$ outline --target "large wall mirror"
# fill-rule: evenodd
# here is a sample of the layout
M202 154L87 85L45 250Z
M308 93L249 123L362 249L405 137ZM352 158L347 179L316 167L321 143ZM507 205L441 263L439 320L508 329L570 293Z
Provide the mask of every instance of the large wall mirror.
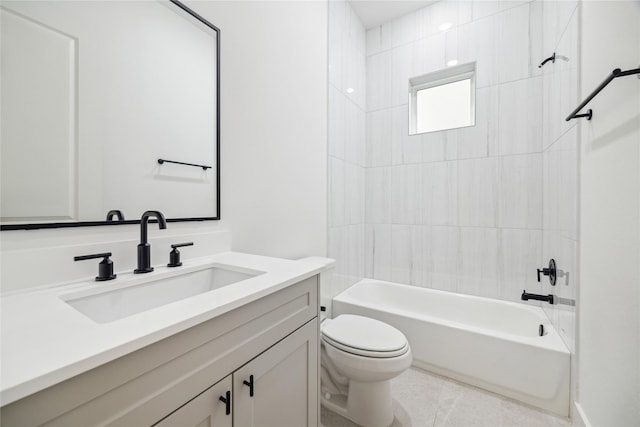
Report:
M220 136L220 30L179 2L174 0L85 2L48 0L44 1L3 1L1 5L1 189L0 212L2 230L135 223L146 209L160 210L169 221L212 220L220 218L219 152ZM107 220L109 211L120 211L124 218L114 214Z

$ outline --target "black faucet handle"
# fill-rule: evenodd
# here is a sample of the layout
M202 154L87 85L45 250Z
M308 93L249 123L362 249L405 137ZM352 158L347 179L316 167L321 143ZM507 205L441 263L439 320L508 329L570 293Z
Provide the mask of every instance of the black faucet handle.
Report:
M541 273L546 276L549 276L550 285L555 286L557 277L557 273L556 264L554 259L550 259L549 263L548 268L537 269L537 281L540 282L541 280Z
M192 246L195 244L192 242L187 242L185 243L171 244L172 250L169 255L170 259L166 267L177 267L182 265L180 258L180 252L178 249L179 247Z
M117 275L113 273L113 261L109 258L113 255L110 251L105 253L101 253L79 256L74 257L74 261L79 261L92 259L103 258L103 260L99 263L98 268L98 276L94 279L97 281L106 281L115 279Z
M193 246L195 244L192 242L184 242L186 243L171 244L171 248L175 249L181 247L189 246Z

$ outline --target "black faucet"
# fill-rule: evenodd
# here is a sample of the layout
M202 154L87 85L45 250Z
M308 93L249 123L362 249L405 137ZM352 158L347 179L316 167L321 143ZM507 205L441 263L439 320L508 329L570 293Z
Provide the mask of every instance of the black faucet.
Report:
M543 295L528 293L527 293L524 289L520 299L526 301L530 299L549 302L550 304L554 304L556 302L555 299L554 295L550 294L545 296L546 295Z
M148 221L150 217L154 217L158 220L159 228L162 229L166 229L166 221L163 214L158 211L145 211L141 218L141 236L140 243L137 247L137 267L134 271L135 274L146 273L153 271L154 269L151 265L151 248L147 238L147 233Z

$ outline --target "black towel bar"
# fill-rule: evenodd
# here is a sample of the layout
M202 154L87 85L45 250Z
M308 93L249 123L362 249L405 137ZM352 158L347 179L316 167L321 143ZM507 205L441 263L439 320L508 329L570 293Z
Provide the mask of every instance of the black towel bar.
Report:
M170 163L184 165L189 166L200 167L204 170L206 171L208 169L212 168L211 166L203 165L174 161L163 159L159 159L156 161L160 164L166 163Z
M587 112L583 114L576 114L584 107L603 89L613 80L618 77L622 77L636 74L640 74L640 68L633 69L625 71L620 71L622 70L618 68L613 70L611 74L577 107L565 120L570 121L571 119L585 117L589 120L591 120L593 113L591 109L587 110Z

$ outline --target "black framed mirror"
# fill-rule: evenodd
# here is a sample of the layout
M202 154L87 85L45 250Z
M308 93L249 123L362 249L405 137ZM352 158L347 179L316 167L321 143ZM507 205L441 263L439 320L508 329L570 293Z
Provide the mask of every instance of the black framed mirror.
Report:
M2 230L136 224L144 211L152 209L163 212L168 222L220 220L220 29L179 1L169 0L113 2L31 1L9 1L0 5L2 53L2 114L0 216Z

